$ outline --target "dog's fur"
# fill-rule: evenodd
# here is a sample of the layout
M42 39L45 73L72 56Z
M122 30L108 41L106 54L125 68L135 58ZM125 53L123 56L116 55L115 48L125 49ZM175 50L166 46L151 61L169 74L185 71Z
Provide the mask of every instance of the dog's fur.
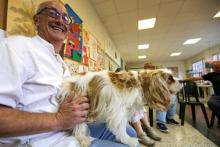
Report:
M66 96L72 96L73 99L79 96L84 96L88 97L90 104L89 117L92 117L94 120L104 122L106 123L109 130L115 135L117 139L123 143L133 147L138 144L138 140L129 136L126 132L126 127L128 122L134 111L143 108L143 104L146 103L151 107L160 110L165 110L170 106L171 102L171 94L179 90L180 88L179 83L174 80L170 72L163 70L146 70L139 72L127 72L123 71L119 72L102 71L98 72L90 72L74 76L68 79L64 80L61 90L60 98L62 102ZM76 126L73 130L73 134L79 141L82 147L87 147L91 143L89 137L88 129L86 123L84 123Z

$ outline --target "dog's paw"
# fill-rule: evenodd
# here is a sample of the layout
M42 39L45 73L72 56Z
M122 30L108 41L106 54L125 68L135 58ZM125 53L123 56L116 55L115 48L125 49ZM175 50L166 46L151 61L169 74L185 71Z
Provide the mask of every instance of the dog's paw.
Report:
M80 143L80 147L89 147L91 143L90 141L84 141Z
M89 137L85 137L81 138L77 138L78 142L79 140L80 146L81 147L89 147L91 143L91 141Z
M139 143L137 138L130 137L128 138L124 141L122 142L125 144L129 145L129 147L137 147Z

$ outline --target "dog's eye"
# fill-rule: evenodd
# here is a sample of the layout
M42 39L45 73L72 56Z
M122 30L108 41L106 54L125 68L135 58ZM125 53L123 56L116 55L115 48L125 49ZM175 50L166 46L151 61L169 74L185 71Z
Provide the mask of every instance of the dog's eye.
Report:
M174 82L173 76L169 76L168 78L168 82Z

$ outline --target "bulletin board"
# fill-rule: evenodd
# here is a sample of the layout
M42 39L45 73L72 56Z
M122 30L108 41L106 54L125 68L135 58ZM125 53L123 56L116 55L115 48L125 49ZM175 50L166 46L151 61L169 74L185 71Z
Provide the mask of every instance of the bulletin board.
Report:
M105 67L104 63L105 65L104 49L103 49L101 44L88 30L84 29L83 32L83 41L84 39L83 47L86 52L86 55L84 57L84 63L86 65L88 63L89 69L89 70L94 71L96 71L103 70ZM85 62L85 61L89 61L87 62Z

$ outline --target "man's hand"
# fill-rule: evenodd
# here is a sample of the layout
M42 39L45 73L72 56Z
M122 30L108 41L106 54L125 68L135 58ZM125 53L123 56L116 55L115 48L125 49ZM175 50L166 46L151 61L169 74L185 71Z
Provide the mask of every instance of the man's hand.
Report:
M86 97L79 97L73 100L72 99L71 97L67 97L60 106L58 113L57 111L56 117L58 121L60 124L61 129L69 129L75 127L75 125L79 124L86 121L87 119L88 111L89 107L88 100Z

